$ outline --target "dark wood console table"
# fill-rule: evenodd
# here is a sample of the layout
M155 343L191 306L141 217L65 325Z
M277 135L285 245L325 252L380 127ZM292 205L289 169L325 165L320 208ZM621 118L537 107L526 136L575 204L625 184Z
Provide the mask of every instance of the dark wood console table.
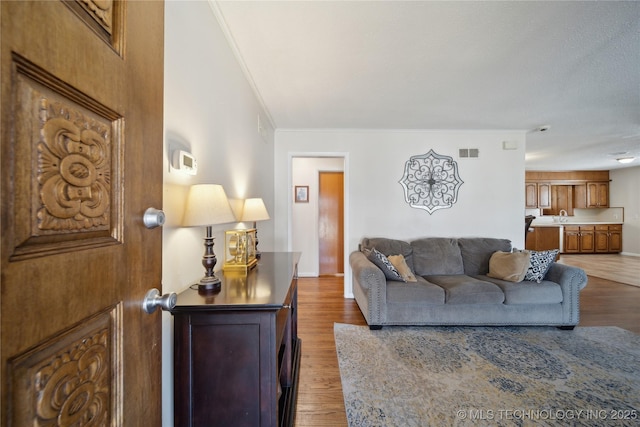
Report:
M222 281L222 287L219 293L205 293L189 288L178 295L176 307L170 311L174 317L174 380L175 426L203 427L222 426L292 426L294 421L300 359L301 343L297 335L297 275L298 253L262 253L257 266L247 274L217 272Z

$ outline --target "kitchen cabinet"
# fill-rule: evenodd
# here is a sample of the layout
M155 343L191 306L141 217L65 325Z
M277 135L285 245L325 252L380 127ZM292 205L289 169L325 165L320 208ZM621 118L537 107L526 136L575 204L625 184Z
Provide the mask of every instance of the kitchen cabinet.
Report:
M298 253L263 253L257 266L245 274L234 272L223 272L221 279L222 283L220 292L202 292L190 287L178 294L176 306L171 310L174 320L174 425L193 427L236 426L267 427L292 426L294 420L301 351L301 343L297 333L297 273Z
M525 248L528 250L540 251L558 249L560 248L560 228L555 226L551 227L537 226L532 228L533 231L527 233Z
M557 215L562 208L570 214L574 208L604 208L609 207L609 171L574 171L560 172L526 171L525 176L525 208L530 209L541 208L544 215Z
M567 226L564 226L563 245L563 253L594 253L595 249L595 226L591 225L587 226L583 225L571 225Z
M551 183L545 183L525 182L525 200L526 208L538 208L545 209L551 207Z
M586 201L586 208L598 208L609 207L609 182L588 182L586 185L587 190L586 193L587 200Z
M622 226L619 224L612 224L610 225L599 225L595 226L595 253L616 253L622 251Z
M563 209L569 216L573 215L574 203L574 187L570 185L555 185L551 184L551 207L548 209L544 209L543 215L559 215Z

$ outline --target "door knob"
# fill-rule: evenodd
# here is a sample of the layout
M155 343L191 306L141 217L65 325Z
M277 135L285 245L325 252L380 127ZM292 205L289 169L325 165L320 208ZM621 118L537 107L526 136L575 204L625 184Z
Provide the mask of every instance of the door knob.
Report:
M161 210L150 207L145 212L143 216L143 221L145 226L150 229L155 228L161 226L165 223L165 213Z
M159 307L163 310L168 311L172 310L175 306L177 301L177 294L173 292L160 296L160 291L154 288L154 289L149 290L145 296L143 303L143 308L146 313L151 314Z

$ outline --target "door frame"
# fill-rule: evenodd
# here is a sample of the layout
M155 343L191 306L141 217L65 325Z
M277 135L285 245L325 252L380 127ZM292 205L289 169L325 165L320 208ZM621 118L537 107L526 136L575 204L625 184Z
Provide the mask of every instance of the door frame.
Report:
M287 251L293 251L293 198L289 189L293 189L295 184L293 181L292 170L293 158L341 158L343 161L344 195L344 257L343 261L344 275L344 298L353 298L351 278L349 265L350 243L351 239L350 232L350 195L348 190L350 181L349 164L349 152L289 152L287 162L287 232ZM318 219L316 214L315 220L316 226L314 231L317 236L317 231Z

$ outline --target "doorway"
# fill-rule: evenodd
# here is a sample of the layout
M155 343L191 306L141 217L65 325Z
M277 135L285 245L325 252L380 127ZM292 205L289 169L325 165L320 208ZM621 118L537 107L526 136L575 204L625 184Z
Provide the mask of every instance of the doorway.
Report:
M327 276L344 275L344 176L343 172L324 172L319 172L318 221L319 251L319 276Z
M299 277L317 277L321 274L344 274L346 266L345 254L347 249L345 245L349 238L348 229L348 222L343 219L348 217L348 195L345 189L348 185L347 159L345 153L324 153L311 155L299 155L291 154L290 162L291 168L290 184L292 197L290 197L290 237L289 250L302 253L298 268ZM330 273L320 269L321 260L320 249L320 197L320 173L338 173L342 180L342 185L338 184L341 190L342 198L340 205L342 224L341 237L335 238L339 242L340 248L335 256L331 256L340 266L329 268ZM296 200L295 195L295 187L308 187L308 197L303 200ZM323 228L333 228L333 225L324 224Z

